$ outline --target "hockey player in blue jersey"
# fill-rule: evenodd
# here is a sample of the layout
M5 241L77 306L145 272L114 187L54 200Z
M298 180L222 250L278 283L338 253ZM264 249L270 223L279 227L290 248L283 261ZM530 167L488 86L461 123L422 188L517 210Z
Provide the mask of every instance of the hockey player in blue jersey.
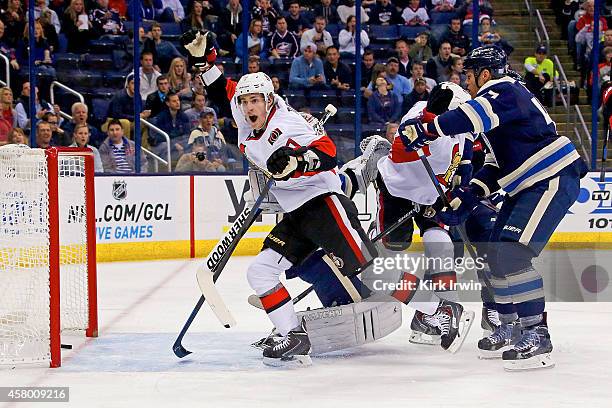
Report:
M558 135L555 124L536 98L520 83L507 75L507 58L504 52L495 46L482 46L470 52L464 62L467 78L468 89L473 99L453 110L436 117L432 123L426 124L413 120L402 123L400 128L407 150L417 150L437 138L464 132L484 133L491 146L495 159L495 163L488 163L474 175L469 185L452 189L450 196L450 206L440 215L443 221L458 223L466 219L473 209L477 201L502 188L507 194L494 226L489 245L488 256L496 306L502 324L489 336L479 340L480 350L501 353L505 369L514 370L550 367L555 364L550 356L552 345L546 320L543 280L532 264L532 259L538 256L578 195L580 188L580 180L587 172L586 166L568 137Z

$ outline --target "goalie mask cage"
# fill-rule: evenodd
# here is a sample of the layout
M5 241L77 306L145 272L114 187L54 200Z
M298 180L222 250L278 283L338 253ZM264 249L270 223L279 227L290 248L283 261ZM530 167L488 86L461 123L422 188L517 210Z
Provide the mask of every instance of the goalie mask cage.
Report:
M12 364L49 362L50 367L59 367L61 363L61 333L68 331L84 331L87 337L97 337L96 266L93 155L89 148L66 148L32 149L24 145L8 145L0 148L0 364Z

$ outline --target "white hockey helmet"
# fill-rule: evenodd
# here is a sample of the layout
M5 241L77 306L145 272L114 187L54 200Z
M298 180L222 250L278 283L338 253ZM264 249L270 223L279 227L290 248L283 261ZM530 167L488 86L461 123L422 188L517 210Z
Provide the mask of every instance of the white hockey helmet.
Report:
M452 91L453 95L448 107L448 110L452 110L457 108L460 105L472 99L471 98L470 94L460 86L452 82L445 81L447 82L442 82L436 85L442 89L448 89Z
M244 75L241 77L237 84L234 95L236 99L236 103L240 106L240 96L259 93L264 95L266 102L269 98L269 96L274 94L274 89L272 81L268 75L262 72L257 72Z

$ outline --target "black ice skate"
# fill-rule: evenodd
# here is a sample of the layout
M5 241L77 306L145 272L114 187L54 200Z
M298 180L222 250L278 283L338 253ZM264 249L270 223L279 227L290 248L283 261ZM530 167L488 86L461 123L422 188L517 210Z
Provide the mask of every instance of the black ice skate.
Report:
M502 357L504 364L504 369L511 371L529 370L543 368L552 368L555 364L550 355L553 349L546 321L546 316L540 324L522 330L522 334L519 340L510 349L503 352Z
M434 317L438 322L438 326L441 331L441 340L440 344L442 348L452 353L456 353L461 347L470 329L474 319L474 312L464 310L463 306L457 303L446 300L442 300Z
M520 326L517 321L509 324L503 324L501 323L494 329L492 333L479 340L478 345L480 359L497 359L502 357L502 353L519 340L520 336Z
M308 337L303 319L301 325L290 331L284 339L263 350L263 360L264 364L272 366L304 366L312 364L309 354L311 349L311 344Z
M498 312L494 309L490 309L484 306L482 308L481 323L481 327L483 330L483 337L487 337L491 335L495 330L495 329L501 325L499 318Z
M409 342L414 344L435 345L439 345L441 333L440 329L437 325L437 320L432 316L427 315L417 310L414 315L411 324L412 332L409 339Z

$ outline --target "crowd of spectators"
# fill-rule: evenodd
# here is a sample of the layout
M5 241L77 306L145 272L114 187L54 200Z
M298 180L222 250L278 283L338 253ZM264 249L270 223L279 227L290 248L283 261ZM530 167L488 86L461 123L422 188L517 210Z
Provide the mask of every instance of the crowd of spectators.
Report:
M449 80L465 86L461 59L471 50L472 0L363 0L358 11L353 0L252 0L248 32L243 32L243 4L238 0L34 0L36 8L35 40L37 45L34 58L38 69L41 94L36 101L37 131L40 125L45 136L50 127L50 138L37 138L36 145L87 145L99 149L98 171L134 172L134 76L129 65L123 71L126 83L109 98L103 121L96 123L87 105L77 103L66 109L72 120L61 116L59 106L49 104L49 83L58 76L56 58L59 50L81 54L91 53L95 40L111 39L130 56L132 1L138 1L136 9L145 24L137 35L140 45L139 93L142 100L140 117L169 135L170 144L163 134L145 126L141 128L143 147L163 158L169 147L174 168L180 171L233 171L243 164L234 149L237 139L236 127L229 113L209 105L202 85L187 65L185 50L164 32L169 24L178 26L177 33L194 28L213 30L218 54L225 61L248 62L248 72L257 72L275 64L284 64L287 70L270 72L276 92L290 99L292 94L314 90L356 94L363 99L364 121L382 127L395 122L418 101L424 100L437 82ZM30 129L27 30L27 16L24 0L5 0L0 6L0 50L10 61L11 88L4 88L1 93L0 144L21 139L20 132L27 136ZM480 0L480 42L496 44L511 53L512 47L496 32L491 1ZM413 30L391 38L381 39L374 33L377 27L395 27ZM355 83L355 53L361 61L361 78ZM142 170L150 169L151 156L142 155ZM362 29L358 34L355 13L360 13ZM237 79L236 70L227 75ZM21 95L13 100L13 92Z

